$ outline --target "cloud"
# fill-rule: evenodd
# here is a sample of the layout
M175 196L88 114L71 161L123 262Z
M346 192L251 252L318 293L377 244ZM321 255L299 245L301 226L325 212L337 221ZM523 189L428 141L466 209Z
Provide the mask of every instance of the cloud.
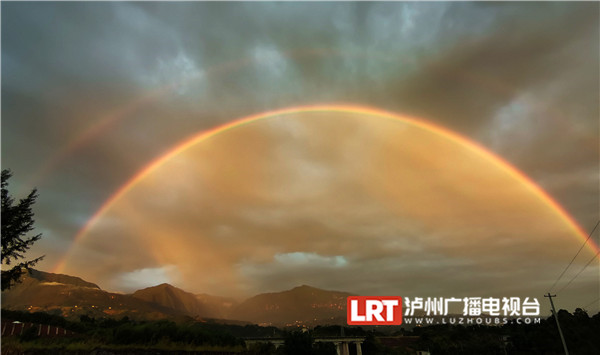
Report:
M124 273L117 276L116 286L123 290L130 291L134 291L139 289L153 286L164 283L178 284L177 276L173 277L173 275L177 275L177 269L172 265L167 265L155 268L150 268L138 269L131 272Z
M104 285L116 285L113 275L160 265L172 265L181 277L181 284L191 291L225 295L251 295L259 292L279 290L301 284L344 290L359 294L396 294L408 288L415 295L428 293L449 296L477 293L485 286L486 292L498 295L519 291L523 295L538 291L528 283L543 278L551 282L563 263L578 247L576 234L562 216L503 167L442 136L395 121L361 115L326 113L297 113L283 118L275 117L247 125L194 146L167 163L143 180L117 202L81 242L69 261L67 270L83 270ZM347 143L327 138L338 135L342 122ZM360 141L365 149L356 148L353 141ZM327 167L324 174L318 167Z
M349 102L415 115L449 128L493 151L527 174L550 193L585 227L593 226L598 214L598 64L598 3L47 3L4 3L2 7L2 160L14 173L13 186L23 193L37 185L41 191L35 214L38 227L46 232L38 251L48 255L41 266L50 268L61 259L77 231L120 186L162 153L192 135L240 117L281 107L330 102ZM557 216L485 163L426 134L372 120L323 114L300 119L275 119L219 136L170 162L110 210L81 245L75 246L70 267L101 286L116 289L124 287L118 276L173 265L180 274L181 285L204 292L255 292L279 289L293 281L360 292L376 292L382 284L410 285L425 292L468 286L474 280L493 289L509 289L513 273L531 282L535 274L522 271L528 261L551 262L543 280L551 280L578 244ZM256 273L251 279L239 273L238 265L267 265L299 252L320 267ZM323 273L326 263L342 256L348 264ZM509 265L504 272L496 272L502 263Z

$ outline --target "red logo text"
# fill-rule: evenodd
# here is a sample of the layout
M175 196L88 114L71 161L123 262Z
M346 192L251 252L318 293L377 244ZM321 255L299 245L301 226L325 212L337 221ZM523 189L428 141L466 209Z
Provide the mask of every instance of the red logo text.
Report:
M398 325L402 324L402 298L394 296L352 296L347 298L347 325Z

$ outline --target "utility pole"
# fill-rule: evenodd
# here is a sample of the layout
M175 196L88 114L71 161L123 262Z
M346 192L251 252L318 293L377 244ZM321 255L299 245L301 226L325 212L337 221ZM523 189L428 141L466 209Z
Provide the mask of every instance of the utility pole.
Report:
M557 326L562 343L564 349L565 355L569 355L569 354L565 340L560 326L557 313L555 310L554 303L553 305L552 297L556 297L556 295L551 295L548 291L548 294L543 297L548 297L550 301L553 314L554 315Z

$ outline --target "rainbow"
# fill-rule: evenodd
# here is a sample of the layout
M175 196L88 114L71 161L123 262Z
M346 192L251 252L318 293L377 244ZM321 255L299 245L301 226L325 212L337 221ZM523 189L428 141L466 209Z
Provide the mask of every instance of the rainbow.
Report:
M206 80L210 77L216 77L237 71L241 68L249 66L253 61L251 57L247 57L213 65L208 68L202 75L195 78L185 78L178 81L169 83L140 96L127 103L101 115L89 126L76 136L69 140L34 173L24 186L34 186L41 182L65 160L75 152L83 147L118 123L131 117L134 112L147 105L155 102L180 86L189 84L201 79ZM365 56L364 52L348 53L341 52L328 48L315 48L311 49L298 49L283 51L282 55L289 58L301 58L338 55ZM371 51L369 57L384 57L379 53Z
M103 204L77 233L70 248L54 268L53 272L61 273L75 245L80 242L106 212L121 198L147 176L159 168L169 160L193 146L217 135L253 122L274 117L301 113L318 112L346 113L368 115L390 120L396 120L427 131L445 138L494 163L523 184L536 196L555 211L559 216L565 220L580 239L584 241L588 238L585 232L567 211L546 192L526 175L498 156L477 143L466 138L441 126L422 120L378 109L362 106L341 104L339 105L314 105L293 107L264 112L240 118L194 135L186 139L148 164L125 183L109 198ZM596 253L600 252L598 245L591 238L587 245Z

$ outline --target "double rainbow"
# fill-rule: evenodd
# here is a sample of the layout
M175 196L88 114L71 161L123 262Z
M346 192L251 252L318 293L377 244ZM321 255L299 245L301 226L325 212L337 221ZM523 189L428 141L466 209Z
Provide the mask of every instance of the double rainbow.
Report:
M74 246L80 242L110 208L129 191L147 176L158 169L170 159L192 147L215 136L256 121L282 116L308 112L325 112L358 114L390 120L396 120L442 137L469 150L473 153L493 163L520 182L533 194L547 205L551 207L558 217L564 220L582 241L587 239L587 235L574 219L546 192L522 172L517 169L501 158L480 145L441 126L422 120L382 110L367 107L352 105L315 105L313 106L301 106L269 111L241 118L194 135L180 143L148 164L125 183L109 198L104 203L88 221L77 233L71 246L63 258L58 262L53 271L58 273L62 272L73 250ZM598 245L591 238L587 243L594 253L600 252Z

